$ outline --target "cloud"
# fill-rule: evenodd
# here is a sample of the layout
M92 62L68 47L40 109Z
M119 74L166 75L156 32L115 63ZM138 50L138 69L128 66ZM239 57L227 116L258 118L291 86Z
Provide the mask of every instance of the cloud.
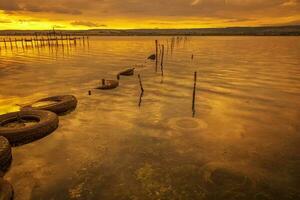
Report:
M75 26L97 27L106 26L96 23L101 20L108 25L124 23L120 27L128 26L128 24L135 24L141 26L149 21L161 22L166 22L166 27L169 21L172 26L173 21L178 21L179 25L186 21L194 21L198 25L210 23L213 21L220 23L224 22L228 26L242 25L265 24L266 19L272 23L277 23L291 21L300 20L300 0L171 0L169 1L163 0L73 0L0 0L0 10L4 10L5 13L26 15L26 17L45 18L50 21L65 20L67 24Z
M191 4L192 6L197 4L202 0L194 0Z
M100 25L96 23L87 21L74 21L76 22L72 22L71 25L79 26L94 27L105 27L108 25L100 24Z
M11 21L9 20L0 20L0 24L1 23L5 24L3 23L7 24L5 23L11 23Z
M70 9L66 7L52 6L54 7L32 5L29 4L29 5L24 6L23 9L24 11L35 12L50 12L64 14L79 15L83 13L80 10L76 9Z
M11 11L18 10L20 9L18 5L16 0L0 0L0 10Z
M287 0L289 1L284 1L282 4L282 6L296 6L300 4L300 0Z
M69 8L68 6L59 5L55 4L54 5L43 2L39 2L38 0L34 1L35 0L30 1L26 0L0 0L0 10L3 10L7 12L16 11L24 11L37 13L38 12L48 12L64 14L79 15L83 13L78 9L73 8Z

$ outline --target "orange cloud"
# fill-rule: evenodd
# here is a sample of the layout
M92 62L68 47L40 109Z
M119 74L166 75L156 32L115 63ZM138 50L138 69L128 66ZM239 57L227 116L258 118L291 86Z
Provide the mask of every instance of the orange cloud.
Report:
M58 27L66 29L110 28L190 28L213 27L244 26L278 25L289 24L297 24L300 20L299 12L300 8L300 0L198 0L174 0L170 1L160 0L59 0L52 1L38 0L0 0L0 29L49 29L52 27ZM22 19L27 22L18 21ZM8 21L10 19L10 23L3 23Z

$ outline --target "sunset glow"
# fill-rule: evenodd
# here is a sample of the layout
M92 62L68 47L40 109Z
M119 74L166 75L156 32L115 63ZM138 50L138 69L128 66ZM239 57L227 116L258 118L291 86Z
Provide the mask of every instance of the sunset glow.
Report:
M147 28L196 28L219 27L246 26L292 25L299 24L300 20L299 9L300 11L300 1L296 0L248 0L244 1L238 0L176 0L168 2L161 0L148 1L144 0L71 0L59 0L53 1L31 0L0 0L0 30L15 29L26 30L65 29L124 29Z

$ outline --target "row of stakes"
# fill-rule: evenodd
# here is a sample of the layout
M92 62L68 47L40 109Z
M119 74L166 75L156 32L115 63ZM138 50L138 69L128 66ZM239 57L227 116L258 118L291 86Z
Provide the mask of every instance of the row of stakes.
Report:
M134 72L135 68L130 68L117 74L117 80L108 80L102 79L102 84L98 87L94 89L106 90L109 90L117 88L119 86L119 82L120 76L130 76L134 75ZM160 45L160 54L158 54L159 45L157 40L155 40L155 44L156 52L148 57L149 60L155 60L156 66L156 73L157 71L159 61L159 57L160 57L161 73L162 77L164 75L163 71L164 55L164 45ZM192 109L193 117L195 116L196 110L195 104L196 102L196 97L197 77L197 73L195 70L194 75L194 80L192 100ZM139 83L141 91L140 95L139 104L139 108L141 105L141 101L145 90L144 90L142 82L141 76L142 75L138 74ZM92 95L91 89L90 91L89 89L88 94L88 95ZM192 54L191 59L195 58Z
M14 48L19 48L37 47L50 46L48 47L55 45L57 46L62 45L62 46L67 45L76 45L77 43L81 43L85 46L85 43L89 44L89 37L87 36L80 36L62 35L56 35L54 36L49 35L45 36L36 36L32 38L19 38L21 39L13 38L15 39L9 38L7 39L3 38L0 42L0 51L3 47L5 49L9 48L13 49Z

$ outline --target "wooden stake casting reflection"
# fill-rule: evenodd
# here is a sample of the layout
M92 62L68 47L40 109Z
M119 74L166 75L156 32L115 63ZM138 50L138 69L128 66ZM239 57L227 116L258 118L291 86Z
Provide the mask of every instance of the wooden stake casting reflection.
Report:
M163 69L164 55L164 45L162 45L162 49L161 62L161 69L162 77L164 75L163 70L165 69Z
M196 113L195 106L196 94L196 90L197 76L197 72L194 72L194 82L193 95L192 106L193 116L195 116L195 111Z
M156 55L155 53L156 59L155 57L156 61L156 72L157 72L158 58L158 40L155 40L155 41Z
M140 107L142 102L142 98L144 93L144 91L141 78L140 74L138 74L139 81L140 85L141 91L139 99L139 103L138 106Z

